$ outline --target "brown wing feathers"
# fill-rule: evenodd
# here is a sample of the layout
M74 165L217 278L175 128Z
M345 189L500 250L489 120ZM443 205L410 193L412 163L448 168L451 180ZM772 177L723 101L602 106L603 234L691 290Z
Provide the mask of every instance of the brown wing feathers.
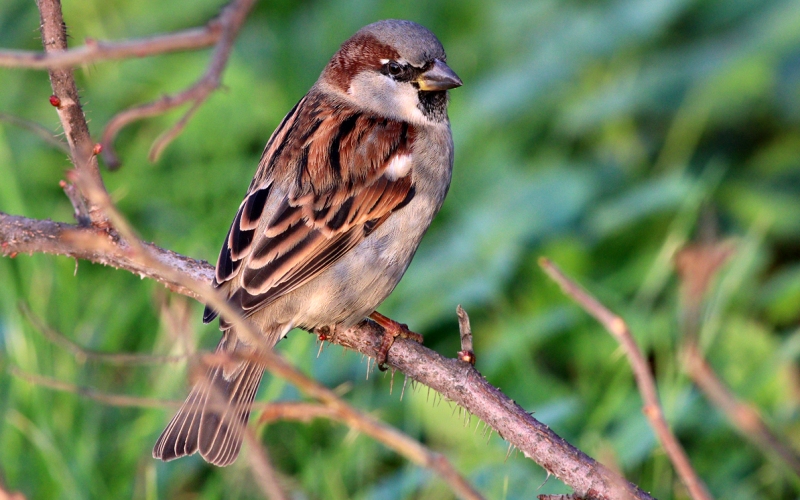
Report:
M406 123L378 118L354 111L323 106L318 96L309 94L287 116L269 141L254 181L232 224L218 261L214 285L219 286L241 274L241 288L234 285L230 292L230 300L247 314L305 283L331 265L381 224L390 213L401 208L415 195L410 172L397 180L383 174L394 156L410 154L415 134L414 129ZM279 191L287 194L266 224L261 219L269 197ZM295 179L292 184L276 189L275 179ZM309 129L301 132L294 127L298 122L315 124ZM217 314L207 308L203 319L210 322ZM327 120L336 122L321 127Z

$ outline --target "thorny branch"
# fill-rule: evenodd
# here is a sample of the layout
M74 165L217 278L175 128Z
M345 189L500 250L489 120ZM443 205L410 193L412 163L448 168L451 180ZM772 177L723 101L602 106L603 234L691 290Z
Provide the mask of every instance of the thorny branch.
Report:
M470 365L455 359L448 359L412 341L398 338L387 356L389 366L434 389L488 424L505 439L577 492L594 499L629 498L647 499L651 497L573 447L490 384ZM133 256L128 244L91 228L81 228L67 224L25 218L0 213L0 249L6 255L21 253L46 253L81 258L142 274L157 280L172 290L197 298L201 296L186 285L145 266ZM337 332L334 342L372 357L377 357L383 333L377 325L366 321L351 329ZM213 267L203 261L195 261L147 243L146 248L153 260L164 266L181 266L172 268L195 281L208 283L213 275Z

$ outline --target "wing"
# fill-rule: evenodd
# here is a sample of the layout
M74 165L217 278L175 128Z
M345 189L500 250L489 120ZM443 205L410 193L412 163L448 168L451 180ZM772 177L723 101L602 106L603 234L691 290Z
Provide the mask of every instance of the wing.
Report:
M346 107L326 105L320 94L309 94L289 113L270 139L247 196L239 207L219 256L214 283L215 288L228 284L230 301L248 316L282 296L303 285L331 266L378 227L394 212L406 205L415 195L412 174L412 148L415 136L414 127L406 123L377 117ZM207 307L203 320L209 323L217 314Z

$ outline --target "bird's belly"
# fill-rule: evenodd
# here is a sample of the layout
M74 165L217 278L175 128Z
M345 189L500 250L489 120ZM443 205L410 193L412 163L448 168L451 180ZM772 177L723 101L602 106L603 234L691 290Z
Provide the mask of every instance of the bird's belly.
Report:
M434 208L423 200L416 204L412 203L404 208L417 212L414 217L390 218L373 233L348 253L339 261L303 288L303 304L298 312L293 324L306 328L335 325L350 326L360 321L374 311L394 289L404 274L433 216Z

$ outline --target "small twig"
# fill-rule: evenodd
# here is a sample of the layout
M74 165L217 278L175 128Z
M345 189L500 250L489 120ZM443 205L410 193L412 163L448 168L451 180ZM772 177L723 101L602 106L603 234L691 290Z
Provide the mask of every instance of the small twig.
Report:
M101 141L103 148L103 157L110 168L118 168L121 163L114 149L113 142L121 129L135 121L160 114L189 102L194 102L192 108L174 125L172 129L161 136L154 145L150 153L151 158L157 158L170 141L178 135L199 105L207 99L210 94L220 86L221 76L229 57L235 39L255 0L234 0L224 7L218 19L221 30L210 64L205 74L191 87L179 93L165 96L152 102L131 108L114 116L105 127Z
M644 401L643 410L666 452L693 499L698 500L708 500L712 498L701 480L693 469L685 452L665 420L658 396L656 385L650 372L647 362L638 347L625 321L605 307L594 297L565 275L556 265L546 258L540 258L539 263L544 270L561 288L563 292L574 300L588 313L604 326L609 333L623 346L633 371L637 385Z
M457 305L457 313L459 325L461 345L461 349L458 353L458 359L475 366L476 358L473 348L473 341L472 332L468 315L461 305Z
M101 392L91 388L80 386L49 377L28 373L14 366L8 366L7 369L10 374L37 386L61 392L67 392L113 407L121 407L151 409L178 409L184 401L158 399ZM307 405L322 409L327 407L306 403L278 402L252 402L252 411L260 411L266 414L287 414L287 420L291 420L292 410L286 411L285 406L300 405ZM303 420L299 418L295 420Z
M339 418L339 414L333 409L329 407L315 403L301 402L274 402L261 412L258 420L258 424L270 424L277 421L296 421L307 423L318 418L322 418L332 420Z
M732 240L722 241L711 240L701 243L688 245L675 253L674 264L680 279L680 294L682 309L682 327L685 341L694 343L698 341L704 298L706 293L718 272L734 253L735 245Z
M76 169L92 177L94 182L102 186L102 179L100 175L94 145L81 107L72 69L50 69L49 73L53 94L50 101L56 108L69 146L71 160ZM40 15L43 45L46 53L58 53L67 49L67 36L61 8L60 0L38 0ZM102 213L95 207L88 203L76 203L70 196L79 224L84 225L90 223L98 227L106 227L106 221Z
M189 109L175 125L159 136L153 144L148 154L148 160L152 162L156 162L165 148L181 133L191 118L207 99L211 94L206 94L197 98Z
M574 494L546 494L538 495L537 498L539 500L584 500L584 497L573 493Z
M221 34L221 25L215 18L202 28L192 28L177 32L121 41L102 41L87 39L82 47L54 52L41 52L17 50L0 50L0 67L12 67L36 69L62 69L104 61L145 57L153 55L208 47L213 45L218 41Z
M32 132L44 141L55 148L69 155L70 152L68 144L58 139L53 132L38 123L5 113L0 112L0 120Z

